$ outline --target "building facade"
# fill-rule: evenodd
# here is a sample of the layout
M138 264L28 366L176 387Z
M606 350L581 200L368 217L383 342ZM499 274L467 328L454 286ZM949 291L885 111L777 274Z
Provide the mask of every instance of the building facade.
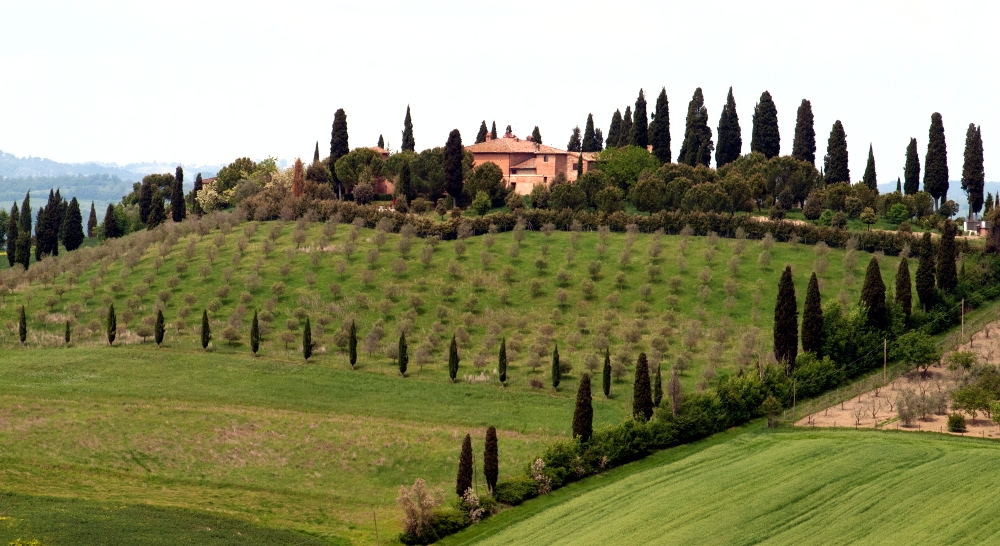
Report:
M578 166L582 156L582 172L586 173L595 167L596 154L571 152L521 139L509 133L500 138L492 139L488 134L485 142L467 146L466 150L473 154L475 167L488 161L494 163L501 169L508 184L517 194L524 195L530 194L534 187L541 184L549 186L558 174L563 174L569 182L575 182L577 178Z

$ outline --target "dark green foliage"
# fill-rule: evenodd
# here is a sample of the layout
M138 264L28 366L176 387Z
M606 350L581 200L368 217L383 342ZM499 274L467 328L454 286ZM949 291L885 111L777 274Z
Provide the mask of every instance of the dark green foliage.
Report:
M658 363L653 381L652 393L652 397L654 407L659 407L662 401L663 393L661 366Z
M65 323L64 339L65 345L69 345L71 341L71 323L68 319Z
M531 134L531 139L534 143L539 144L543 144L542 137L538 126L535 126Z
M507 376L507 358L505 338L502 338L498 359L498 374L501 385L506 386Z
M616 110L612 117L607 137L606 146L608 148L617 147L621 135L623 119L620 110Z
M962 177L962 188L967 194L971 219L973 214L978 215L982 209L984 200L983 193L985 182L983 146L980 128L970 123L967 130Z
M813 271L809 281L803 313L801 343L803 351L816 355L820 355L822 348L823 316L821 296L816 275Z
M380 148L384 149L385 144L384 141L383 135L380 134L377 143L377 147Z
M622 117L619 136L616 146L621 147L628 146L630 141L631 132L633 123L633 117L631 109L631 106L627 106L625 112Z
M139 215L140 222L144 224L148 223L148 219L152 205L154 194L156 190L156 186L149 176L143 179L139 189L138 201Z
M468 433L463 441L461 451L455 491L458 496L462 497L466 491L472 487L473 471L473 455L471 443L471 437Z
M595 152L599 151L595 142L595 128L592 114L588 114L587 120L583 134L581 145L581 152Z
M400 169L399 176L399 193L406 198L409 203L418 196L416 189L413 183L410 165L409 161L405 161Z
M103 226L103 234L106 239L117 238L121 237L125 232L118 219L113 205L109 203L105 216Z
M463 182L463 170L462 166L463 154L463 149L460 132L454 128L450 133L443 151L443 170L444 190L457 201L461 199Z
M331 175L334 189L342 200L345 188L337 175L335 165L338 160L349 153L348 134L347 120L345 111L341 108L335 112L334 120L332 126L329 161L328 165Z
M63 241L67 251L71 251L75 250L81 246L84 240L84 234L82 220L82 216L79 203L76 197L73 197L68 206L64 223L65 227Z
M96 236L95 230L99 226L96 214L95 204L92 200L91 210L88 218L86 235L88 238L92 238Z
M872 145L870 143L869 153L865 171L863 177L862 182L869 188L877 191L877 177Z
M647 358L645 353L640 353L636 363L635 377L633 387L633 416L640 421L647 421L652 417L653 411L653 404L648 363Z
M886 288L882 278L880 268L877 259L873 256L869 262L863 287L860 302L867 314L867 325L877 329L884 329L888 323L886 300L885 296Z
M779 282L778 292L775 307L773 331L773 339L774 353L776 360L784 365L787 375L793 372L798 349L798 315L796 298L791 266L786 266Z
M591 379L589 374L583 373L580 379L573 418L572 425L573 438L579 438L581 442L585 442L589 441L593 434L593 413L591 387Z
M895 299L899 304L903 311L906 317L910 317L912 310L912 297L911 278L908 267L908 258L902 257L899 262L895 280Z
M199 204L196 199L197 194L203 189L203 184L202 173L197 173L194 183L192 191L186 196L187 204L193 214L200 214L203 212ZM317 156L318 154L318 148L317 150Z
M900 177L897 177L897 182L896 189L895 191L900 194L902 194L902 182Z
M557 390L561 380L561 370L559 360L558 346L557 345L553 348L551 371L551 382L554 390Z
M486 125L485 120L483 120L480 127L476 137L475 144L481 143L486 141L487 135L490 135L489 130Z
M163 195L156 189L151 202L149 214L147 218L146 225L148 229L152 229L160 225L166 220L165 205Z
M25 307L22 305L19 312L19 319L18 326L19 340L22 345L25 343L27 334L26 317Z
M496 429L494 426L489 426L486 431L484 454L483 473L489 493L493 494L497 485L499 466L498 455L498 445Z
M754 109L751 145L751 151L763 154L768 159L778 156L780 152L780 135L778 127L777 110L769 91L764 91Z
M522 474L499 481L494 489L493 496L495 500L504 504L515 506L538 495L538 484L529 476Z
M767 397L760 407L760 412L767 416L767 424L768 428L774 428L776 425L775 418L782 412L783 408L781 404L773 394Z
M919 249L919 258L915 281L917 294L921 304L925 310L930 308L934 305L936 298L935 280L936 276L935 256L934 255L930 232L924 232Z
M352 318L351 326L350 326L348 343L349 351L349 359L350 365L354 368L357 361L357 333L355 321Z
M17 204L13 203L10 213L6 233L7 238L6 243L6 251L8 263L12 268L16 261L16 257L19 234L19 214Z
M154 339L158 347L162 344L164 336L165 330L165 322L163 314L162 309L158 309L156 319L154 325Z
M742 136L732 88L730 86L727 98L720 117L718 129L718 146L715 153L717 168L720 168L740 157L742 150Z
M609 398L611 393L611 386L612 374L610 354L609 350L607 347L604 362L602 373L602 385L604 394L606 398Z
M201 325L201 343L204 350L207 350L212 337L209 320L207 313L207 310L204 310Z
M314 150L313 163L316 163L320 161L320 155L318 146L318 142L317 140L315 146ZM380 137L381 139L381 134Z
M314 346L312 339L310 318L306 317L305 323L303 327L302 336L302 348L304 359L307 363L311 356Z
M404 120L404 126L402 134L401 151L406 152L413 152L415 149L415 142L413 134L413 127L410 108L408 104ZM485 123L484 121L482 129L485 130ZM380 143L379 147L384 148Z
M257 311L255 310L251 325L250 340L250 346L252 355L256 356L259 350L260 342L260 333L258 315Z
M31 238L32 230L32 216L30 202L30 195L26 193L26 195L19 210L19 216L17 234L17 243L15 249L15 263L19 263L27 270L30 263Z
M631 145L640 147L645 149L649 142L649 132L647 110L647 106L643 91L641 88L635 104L634 119L629 139Z
M661 92L658 96L656 101L655 110L650 126L650 137L649 142L652 146L653 154L659 159L661 163L669 163L671 160L671 143L670 130L669 103L665 88L661 88Z
M107 337L109 345L113 344L116 338L117 332L117 323L115 311L113 303L109 305L107 321Z
M594 135L594 144L595 150L593 151L599 152L603 150L604 146L604 139L602 130L599 128L595 128Z
M921 168L917 148L917 142L915 138L911 138L906 150L905 160L903 192L907 195L911 195L919 192L920 174Z
M183 186L184 173L182 167L178 166L176 169L175 178L172 188L171 197L171 213L173 222L180 222L184 220L186 216L186 209L184 197Z
M956 262L957 254L955 243L955 237L957 233L957 228L956 223L950 220L945 220L942 234L938 249L937 264L937 288L944 293L951 293L956 288L958 279Z
M814 127L814 118L810 100L803 99L797 111L795 130L793 144L792 156L797 159L808 162L814 165L816 154L816 135Z
M405 333L400 335L398 346L398 350L397 363L398 369L402 377L405 378L408 364L408 350Z
M574 152L581 152L582 150L581 132L579 126L575 126L573 130L570 138L567 145L567 151Z
M460 361L456 339L455 335L453 335L449 348L449 378L454 383L456 379Z
M826 183L830 184L838 182L850 182L850 173L848 163L848 152L845 132L842 124L840 120L836 120L832 127L828 142L827 152L824 158L824 172Z
M495 120L492 123L492 125L490 133L492 139L497 139L498 137Z
M947 150L941 114L936 112L932 116L931 124L929 130L929 137L927 151L924 164L924 191L929 192L935 201L935 209L947 199L947 192L949 188L949 171L947 163Z
M948 415L947 427L949 432L962 433L967 431L965 417L962 413L955 412Z
M714 149L711 130L708 125L708 116L707 109L704 105L704 99L702 90L699 86L695 91L688 107L686 122L685 135L678 157L678 162L693 166L700 165L708 166Z

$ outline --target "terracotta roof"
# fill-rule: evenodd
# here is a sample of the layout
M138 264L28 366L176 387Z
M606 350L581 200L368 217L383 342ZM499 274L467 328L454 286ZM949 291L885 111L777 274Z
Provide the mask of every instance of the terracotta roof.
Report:
M536 157L532 157L528 159L510 167L512 169L536 169Z
M474 153L532 153L551 154L555 155L562 154L570 154L572 153L549 146L543 145L537 145L530 141L513 138L499 138L476 144L466 146L466 150Z
M380 154L384 155L388 155L391 153L390 152L380 147L377 146L368 148Z

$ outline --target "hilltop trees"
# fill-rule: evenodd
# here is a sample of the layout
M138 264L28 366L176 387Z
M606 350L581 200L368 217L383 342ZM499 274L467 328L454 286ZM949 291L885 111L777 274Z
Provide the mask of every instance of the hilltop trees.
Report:
M125 233L119 222L113 205L109 203L105 216L103 224L103 232L104 238L109 239L121 237Z
M652 417L653 409L652 393L650 383L650 376L647 357L645 353L640 353L636 363L635 376L633 387L633 416L638 420L643 421L647 421Z
M462 497L468 489L472 488L473 470L473 456L471 442L471 437L468 433L463 441L461 451L455 491L459 497Z
M20 217L17 205L18 204L14 203L10 212L6 234L7 238L6 245L6 252L9 265L11 268L16 263L18 263L16 258L19 235L19 221Z
M402 132L401 151L406 152L413 152L415 149L415 140L413 134L413 127L410 108L408 104L404 120L404 127ZM482 129L485 130L485 123L484 121ZM380 145L379 147L385 147Z
M31 212L30 197L27 193L19 210L12 209L12 213L11 217L13 220L16 212L18 217L16 229L8 232L16 234L16 243L14 249L14 264L21 264L26 271L29 267L31 255L31 243L32 223Z
M873 256L869 262L864 283L861 294L861 304L866 311L868 325L878 329L884 329L888 323L887 309L885 295L886 288L882 278L879 265L877 259Z
M731 86L728 93L727 100L720 117L718 129L718 146L715 153L717 169L739 158L742 152L742 142L741 129Z
M163 223L166 219L165 205L163 195L159 190L154 190L146 223L147 229L152 229Z
M573 130L570 138L567 145L567 151L574 152L581 152L582 150L581 132L579 126L575 126Z
M900 305L906 317L911 316L912 306L911 277L909 272L907 256L900 259L896 275L895 284L895 299Z
M496 487L498 479L498 446L496 428L491 425L486 431L483 470L483 474L489 492L492 494Z
M958 279L956 261L957 253L955 243L955 239L957 232L957 228L956 223L950 220L946 220L942 230L942 234L938 249L937 264L937 285L938 289L945 293L950 293L956 289Z
M492 123L491 129L490 131L490 135L492 139L496 139L498 138L498 134L496 126L495 119Z
M935 210L945 202L949 185L949 174L947 162L947 150L941 113L932 113L927 150L924 165L924 191L928 192L934 200Z
M485 120L483 120L480 127L476 137L475 144L478 144L486 141L486 138L489 133L489 131L485 123Z
M539 127L536 125L533 129L531 136L531 140L535 143L540 145L543 144L542 137Z
M595 142L595 128L592 113L588 113L587 119L584 130L581 145L581 152L595 152L600 151Z
M686 122L685 135L678 158L678 162L692 166L709 164L714 148L711 130L708 126L708 116L707 109L704 105L704 99L702 90L699 86L695 91L688 107Z
M803 99L797 111L795 130L793 145L792 156L799 160L815 165L816 143L816 135L814 127L814 118L810 100Z
M621 128L623 121L620 110L616 109L612 117L607 136L606 145L607 148L616 147L621 134Z
M665 88L661 88L661 93L658 95L655 106L655 110L650 127L650 142L653 153L661 163L669 163L671 160L671 144L669 110L669 103Z
M801 341L803 351L819 356L821 352L823 341L822 334L824 322L821 298L817 277L814 271L810 278L803 312Z
M293 170L291 190L293 196L300 197L304 192L305 176L303 163L300 158L297 158L293 166Z
M777 110L769 91L764 91L754 109L751 147L751 151L761 153L768 159L778 156L780 152L780 134L778 128Z
M798 348L798 312L791 266L786 266L779 283L774 316L773 335L774 354L777 361L785 365L786 373L790 374L794 369Z
M983 207L984 198L983 193L985 181L983 147L981 129L970 123L967 129L962 176L962 188L967 194L969 206L969 218L979 214Z
M827 152L824 158L824 172L827 185L828 184L839 182L850 182L850 175L848 163L848 154L846 136L843 126L840 120L836 120L832 127L828 142Z
M84 240L84 236L80 206L76 197L72 197L66 212L66 216L64 222L65 228L63 238L63 242L67 251L71 251L75 250L81 246Z
M349 153L347 118L343 108L336 110L332 127L329 162L328 167L331 173L334 190L336 191L339 198L342 200L346 192L343 184L338 177L336 170L336 164L338 160Z
M92 205L90 211L87 224L87 229L86 233L88 238L92 238L96 236L95 230L98 226L98 222L95 208L95 204L92 200Z
M925 311L934 304L936 297L935 281L936 271L933 249L930 232L924 232L921 241L919 249L919 257L918 266L916 274L916 289L919 300Z
M177 166L172 187L171 198L171 213L173 222L182 222L186 216L186 211L183 187L184 172L182 166Z
M462 164L463 156L463 147L460 133L458 129L453 129L450 133L444 148L443 155L444 189L457 203L461 199L463 182L463 168Z
M917 142L915 138L911 138L906 150L904 173L904 177L903 190L906 195L911 195L919 192L920 174L920 165L917 147Z
M877 177L872 145L870 144L868 159L862 181L868 188L877 191Z
M623 114L618 140L616 144L617 147L624 147L629 145L633 122L633 114L630 106L627 106L624 115Z
M581 376L577 395L572 424L573 438L579 438L581 442L587 442L593 436L593 413L591 389L591 379L589 374L585 373Z
M645 149L648 144L649 134L647 112L647 106L643 91L641 88L635 104L634 117L634 121L631 128L631 133L629 139L629 144Z

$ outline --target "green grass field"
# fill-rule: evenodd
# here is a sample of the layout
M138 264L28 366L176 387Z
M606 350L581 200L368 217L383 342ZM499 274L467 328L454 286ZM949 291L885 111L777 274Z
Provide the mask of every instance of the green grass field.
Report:
M725 433L705 442L660 452L642 461L573 485L504 513L445 540L444 544L907 544L988 544L1000 539L1000 527L994 515L1000 504L993 490L1000 473L1000 453L995 442L925 433L864 432L851 430L766 432L758 430Z

